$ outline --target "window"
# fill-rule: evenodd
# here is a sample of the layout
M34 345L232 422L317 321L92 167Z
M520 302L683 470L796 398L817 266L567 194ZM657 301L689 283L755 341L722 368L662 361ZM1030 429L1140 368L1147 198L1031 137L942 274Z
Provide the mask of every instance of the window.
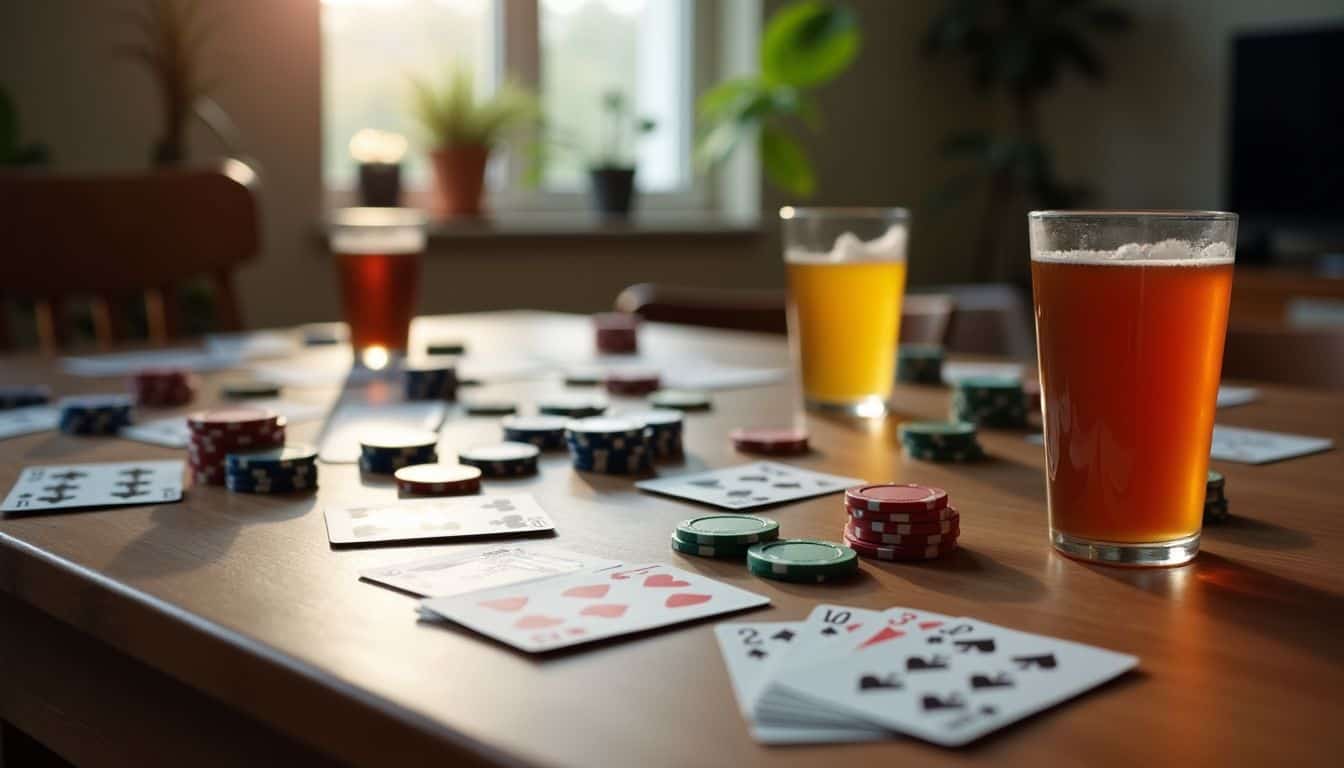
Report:
M427 187L430 175L424 159L425 142L407 111L407 77L411 72L441 77L455 62L471 66L480 87L488 89L509 78L537 89L549 134L540 186L533 190L522 183L521 163L496 163L492 171L492 193L498 207L586 207L586 166L612 145L601 107L604 92L621 92L631 117L647 117L657 122L655 130L636 140L629 126L621 126L623 154L637 161L639 186L645 193L644 204L685 207L701 200L691 161L695 67L694 0L323 0L324 178L330 190L351 189L355 170L347 148L352 135L362 128L377 128L407 135L413 146L405 165L407 187Z

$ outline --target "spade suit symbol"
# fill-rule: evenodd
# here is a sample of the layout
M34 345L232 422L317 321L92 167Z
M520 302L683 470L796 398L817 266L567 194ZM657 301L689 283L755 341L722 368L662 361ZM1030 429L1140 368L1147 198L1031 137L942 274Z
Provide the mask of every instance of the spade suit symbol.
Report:
M771 639L780 640L786 642L790 642L795 636L795 632L787 629L783 629L771 636Z
M933 694L925 694L921 699L922 708L926 711L933 711L949 709L961 709L966 705L960 694L954 693L945 698L941 698Z
M867 674L860 677L858 687L860 691L891 689L900 689L904 687L895 673L882 677L872 674Z
M971 676L970 680L970 684L972 688L977 690L991 688L998 688L1013 687L1014 684L1010 676L1005 673L999 673L993 677L983 674L976 674Z
M954 645L963 653L973 650L983 653L990 653L994 652L996 645L993 638L970 640L954 640Z
M1011 659L1017 664L1019 669L1026 670L1034 666L1043 669L1055 669L1057 665L1057 661L1053 653L1025 656L1015 656Z
M755 659L765 659L769 654L759 648L755 648L748 652L748 657Z
M934 655L927 658L916 656L912 656L907 659L906 664L907 671L921 671L943 669L948 669L948 658L938 655Z

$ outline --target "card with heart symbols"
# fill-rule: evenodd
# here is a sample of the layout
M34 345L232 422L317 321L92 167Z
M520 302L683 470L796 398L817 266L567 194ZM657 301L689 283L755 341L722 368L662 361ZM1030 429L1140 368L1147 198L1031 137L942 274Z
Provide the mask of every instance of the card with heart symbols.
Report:
M731 468L641 481L635 485L642 490L685 499L736 511L771 505L838 492L852 486L862 484L863 480L807 470L776 462L760 461Z
M543 652L765 605L770 599L668 565L654 564L568 574L533 582L422 601L421 612L436 615L529 653Z
M501 495L398 500L390 503L326 508L325 515L329 540L332 545L350 545L487 536L518 536L552 532L554 523L529 494Z

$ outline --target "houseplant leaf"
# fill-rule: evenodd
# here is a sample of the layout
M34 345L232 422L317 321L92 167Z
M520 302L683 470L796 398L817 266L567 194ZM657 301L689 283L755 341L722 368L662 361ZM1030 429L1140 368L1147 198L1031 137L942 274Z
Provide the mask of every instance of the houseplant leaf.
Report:
M799 87L814 87L833 79L850 65L859 52L861 38L856 14L849 9L816 0L807 0L783 8L771 18L764 33L760 55L761 75L769 82L786 84Z
M760 141L760 149L763 168L773 183L795 195L802 197L808 197L814 192L815 180L810 163L801 145L789 135L770 125L762 126Z

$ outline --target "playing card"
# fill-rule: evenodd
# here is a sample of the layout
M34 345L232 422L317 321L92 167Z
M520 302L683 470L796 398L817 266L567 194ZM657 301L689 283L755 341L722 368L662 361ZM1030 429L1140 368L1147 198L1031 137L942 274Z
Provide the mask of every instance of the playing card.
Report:
M289 357L298 351L299 347L298 341L293 334L273 331L253 331L249 332L208 334L204 339L207 351L216 357L244 360Z
M777 368L750 368L705 361L688 361L662 367L662 385L669 388L700 390L720 390L759 387L782 381L787 375L787 369Z
M121 429L118 434L123 438L167 447L184 448L190 443L190 432L185 416L173 416L136 423ZM247 407L268 409L280 415L292 424L320 419L326 412L326 406L294 401L274 399L248 400Z
M440 401L390 402L378 405L348 402L341 403L332 410L319 441L320 447L320 459L325 463L356 463L360 457L360 437L385 429L409 429L437 431L446 414L446 404Z
M1021 380L1023 372L1023 366L1015 363L996 363L953 361L945 361L942 366L942 373L943 381L949 385L955 385L963 379L975 377L988 377Z
M1253 464L1263 464L1329 450L1334 444L1332 439L1296 435L1244 428L1215 425L1213 431L1211 458Z
M528 653L542 652L768 604L770 599L668 565L648 564L594 573L580 572L532 582L444 598L432 598L421 602L422 608Z
M346 507L328 507L325 511L329 540L333 545L487 536L517 536L553 531L554 523L529 494L397 500L389 503Z
M0 439L6 439L36 432L53 430L59 425L59 410L52 406L30 406L9 410L0 411Z
M133 462L95 463L25 467L1 506L0 511L25 513L56 509L154 504L179 501L182 495L183 462L178 460Z
M1250 403L1259 399L1259 391L1255 388L1224 385L1220 385L1217 391L1216 402L1216 407L1220 408L1229 407Z
M62 358L62 365L67 372L79 376L102 377L129 375L141 370L152 369L182 369L196 371L211 371L237 366L238 358L216 354L203 349L181 348L175 349L149 350Z
M811 471L775 462L760 461L729 468L639 481L635 485L642 490L685 499L732 510L741 510L770 505L837 492L863 482L859 479Z
M578 571L594 571L619 566L619 561L601 559L553 547L491 546L446 554L359 571L361 579L424 597L450 596L484 589L525 582Z
M1005 725L1052 706L1115 677L1137 665L1135 657L1062 640L1024 633L966 618L946 622L930 631L908 633L898 640L808 666L782 670L774 684L854 715L862 720L947 746L963 745Z

